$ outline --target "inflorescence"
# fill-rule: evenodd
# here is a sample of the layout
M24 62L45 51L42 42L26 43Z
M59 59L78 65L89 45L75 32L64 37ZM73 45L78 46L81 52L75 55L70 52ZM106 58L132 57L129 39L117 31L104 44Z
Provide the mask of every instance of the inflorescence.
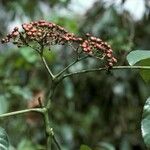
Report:
M46 20L39 20L41 21L37 21L23 24L22 25L23 30L21 31L20 32L18 27L14 27L13 31L0 41L3 43L14 42L12 43L18 46L19 47L24 46L28 46L31 44L29 43L37 42L38 45L43 47L46 46L51 47L49 46L58 44L63 45L68 43L70 44L74 44L74 43L78 45L78 49L80 48L82 52L89 54L91 56L96 56L100 54L102 56L101 60L106 60L107 64L105 64L109 67L112 67L117 61L115 57L113 56L113 52L110 46L105 42L104 42L99 38L94 37L89 34L86 35L86 38L83 38L75 36L74 34L67 31L62 27L53 23L45 21Z

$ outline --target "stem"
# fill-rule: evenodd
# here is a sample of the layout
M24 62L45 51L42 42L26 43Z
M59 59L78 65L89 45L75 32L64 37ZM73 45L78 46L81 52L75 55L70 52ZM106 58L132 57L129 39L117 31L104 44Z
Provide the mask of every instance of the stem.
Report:
M65 75L60 78L60 81L67 77L80 74L84 74L85 73L99 71L108 70L108 68L106 67L102 68L98 68L94 69L83 70L71 73L69 73ZM111 70L126 69L139 69L150 70L150 66L115 66L111 68Z
M150 70L150 66L115 66L111 69L115 70L118 69L139 69Z
M87 56L79 58L77 56L77 59L73 62L67 66L54 77L58 78L59 77L67 70L72 66L78 62L82 60L87 58L88 56L89 58L88 54Z
M51 139L52 135L52 131L50 127L50 123L49 119L48 110L46 107L44 112L43 116L44 115L45 129L46 136L47 144L46 143L47 150L51 150L52 148L51 149L52 141Z
M52 82L49 95L48 97L48 101L46 105L46 107L49 111L51 104L51 102L53 98L54 93L58 83L57 82L56 78L57 79L56 77L53 82L52 80Z
M43 113L43 109L41 108L31 108L33 109L28 109L17 111L7 113L0 115L0 119L3 118L11 116L14 116L27 113L32 112Z
M54 134L53 130L50 126L50 122L49 115L48 111L49 111L51 103L51 100L53 96L55 88L57 84L56 83L56 79L57 79L53 74L47 63L45 57L44 59L43 52L44 46L42 45L39 53L43 63L50 76L52 80L52 83L50 91L50 98L47 103L45 108L42 104L39 98L39 102L43 110L43 116L45 128L46 138L47 143L46 145L46 149L48 150L52 150L52 137L54 140ZM59 145L58 144L57 142L57 146L59 150L61 150ZM56 139L54 141L56 144Z
M40 55L43 63L45 67L52 79L53 81L55 77L53 74L46 61L43 55Z
M56 138L54 134L53 137L53 138L55 145L56 143L56 147L59 149L57 150L61 150L61 147Z

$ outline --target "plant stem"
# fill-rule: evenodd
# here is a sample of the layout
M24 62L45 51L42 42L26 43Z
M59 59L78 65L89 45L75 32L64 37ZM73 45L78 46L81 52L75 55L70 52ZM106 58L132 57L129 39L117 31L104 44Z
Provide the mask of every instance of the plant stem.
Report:
M50 90L50 94L49 99L45 107L43 107L43 104L42 106L40 99L39 102L41 106L44 111L43 112L44 123L45 127L46 139L47 142L46 147L47 150L52 150L52 140L53 138L55 143L57 142L57 144L56 144L59 150L61 150L60 147L54 136L54 134L53 130L50 126L49 111L51 103L51 100L53 96L54 92L55 89L57 84L56 83L57 78L54 76L46 61L46 60L43 55L43 50L44 46L42 44L42 46L39 53L43 63L50 76L52 80L52 82Z
M49 74L52 79L53 81L55 77L53 74L46 61L43 55L41 55L41 58L44 65Z
M61 147L56 138L54 134L53 137L53 138L55 145L56 143L56 147L59 149L57 150L61 150Z
M43 109L41 108L31 108L33 109L28 109L17 111L7 113L0 115L0 119L3 118L11 116L14 116L27 113L32 112L43 113Z
M48 110L46 107L45 110L43 114L44 118L44 120L45 124L44 122L45 128L46 137L47 143L46 141L47 145L46 143L47 150L51 150L52 140L51 139L52 135L52 131L50 127L50 122L49 117Z
M107 70L109 69L106 67L103 68L99 68L93 69L83 70L71 73L66 74L60 78L60 81L67 77L75 75L82 74L90 72L102 71ZM113 67L109 70L114 70L125 69L123 70L128 69L137 69L150 70L150 66L115 66Z
M113 70L122 69L137 69L150 70L150 66L115 66L111 69Z
M72 66L78 62L82 60L87 58L88 56L89 58L88 54L87 56L79 58L77 56L77 59L67 66L54 77L58 78L60 76L67 70Z

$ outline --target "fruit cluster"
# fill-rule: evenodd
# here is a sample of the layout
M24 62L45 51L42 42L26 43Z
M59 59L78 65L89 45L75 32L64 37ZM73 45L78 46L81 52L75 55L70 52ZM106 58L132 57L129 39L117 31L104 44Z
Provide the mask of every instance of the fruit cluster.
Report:
M10 39L15 39L19 34L19 28L17 27L15 27L13 31L9 34L8 33L5 39L4 37L1 41L2 43L6 43L10 42Z
M81 46L84 52L86 52L90 54L98 53L102 54L103 58L106 58L107 62L107 65L111 67L113 66L113 64L117 62L116 58L113 56L113 52L110 46L111 45L109 45L105 42L104 42L99 38L94 37L89 34L86 34L87 38L88 39L86 39L82 42Z
M45 20L41 20L37 22L35 22L37 21L26 24L23 24L22 27L24 31L23 32L19 32L17 27L15 27L12 33L7 35L6 38L2 39L2 43L6 43L10 41L12 38L13 42L15 39L15 43L13 44L21 45L21 44L23 45L32 41L35 41L41 44L46 45L63 44L67 42L68 41L79 41L83 39L79 38L78 38L72 33L67 32L65 29L60 26L50 22L46 22Z
M68 42L74 44L72 43L77 43L79 48L84 52L90 55L94 56L98 53L102 54L104 60L104 57L107 62L107 66L110 67L111 67L117 62L116 58L114 58L112 49L111 48L106 42L104 42L99 38L94 37L89 34L86 35L86 38L84 38L76 37L74 34L67 31L62 27L53 23L45 21L46 20L39 20L41 21L37 21L28 23L22 25L23 31L20 32L18 27L15 27L13 31L0 41L3 43L7 43L11 41L12 40L14 44L16 44L18 47L23 46L27 46L32 42L36 42L40 45L44 46L48 46L50 47L52 45L61 44L62 45L68 43Z

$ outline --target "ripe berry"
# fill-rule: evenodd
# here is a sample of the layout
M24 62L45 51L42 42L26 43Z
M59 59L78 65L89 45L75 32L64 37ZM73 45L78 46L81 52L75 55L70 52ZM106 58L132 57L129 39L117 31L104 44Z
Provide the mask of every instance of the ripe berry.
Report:
M15 26L14 31L18 31L19 29L20 28L16 27Z

